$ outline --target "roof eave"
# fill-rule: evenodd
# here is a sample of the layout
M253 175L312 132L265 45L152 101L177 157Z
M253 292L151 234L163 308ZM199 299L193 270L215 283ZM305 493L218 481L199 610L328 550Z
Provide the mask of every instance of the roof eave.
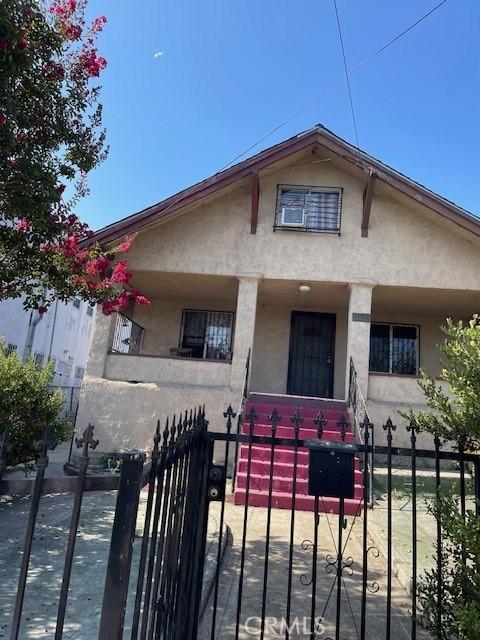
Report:
M376 178L480 238L480 220L464 210L384 164L348 143L320 125L269 148L166 199L157 204L98 231L86 243L98 242L108 244L151 223L162 219L185 207L242 179L316 143L368 173L375 172Z

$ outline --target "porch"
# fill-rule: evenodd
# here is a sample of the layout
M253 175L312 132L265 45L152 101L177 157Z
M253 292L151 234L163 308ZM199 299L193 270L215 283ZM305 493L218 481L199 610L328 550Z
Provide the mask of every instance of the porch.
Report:
M274 280L250 276L236 278L210 275L137 272L133 281L151 300L150 307L134 307L111 318L98 316L87 372L89 376L127 384L132 394L134 385L143 389L144 397L150 387L176 394L181 391L207 404L213 396L237 406L244 386L247 355L251 353L248 387L250 392L343 400L348 399L349 361L354 361L360 391L365 399L372 421L381 425L389 415L408 405L422 406L423 398L417 383L420 367L437 377L441 374L437 345L444 339L440 328L446 317L469 319L478 307L477 292L398 287L357 283L326 283L315 281ZM168 394L162 393L162 401L169 407Z

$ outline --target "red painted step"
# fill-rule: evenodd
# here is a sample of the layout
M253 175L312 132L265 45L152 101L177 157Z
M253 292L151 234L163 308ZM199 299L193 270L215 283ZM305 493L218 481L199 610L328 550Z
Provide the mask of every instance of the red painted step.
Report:
M274 447L274 462L281 462L289 464L293 464L294 458L294 447L280 445ZM270 462L271 448L269 444L252 444L252 461L256 460ZM299 446L297 454L297 464L308 465L308 458L309 454L307 449ZM240 447L239 459L247 461L248 457L248 444L242 444ZM355 458L355 468L360 470L360 461L357 455Z
M292 509L292 494L275 492L272 496L272 508L285 509ZM260 507L268 507L268 493L263 491L255 491L251 490L249 493L249 506ZM338 514L339 510L339 499L326 497L324 498L319 498L319 511L329 513ZM344 499L344 512L346 516L353 516L361 513L363 506L363 499ZM314 497L307 495L300 495L296 494L295 501L295 509L305 511L314 511ZM235 491L234 498L235 505L241 505L245 504L245 489L239 488Z
M253 455L250 465L250 473L257 476L263 476L268 478L270 474L270 458L267 460L253 459ZM274 476L292 480L294 467L293 463L289 463L279 462L274 460L273 471ZM308 458L305 464L299 464L297 460L296 473L297 478L308 479ZM243 458L239 460L237 468L238 474L246 474L248 467L248 458ZM361 485L363 481L363 473L358 467L355 471L355 483Z
M283 493L292 495L292 478L277 476L273 476L272 483L272 491L275 493ZM270 480L269 476L258 475L250 472L250 490L264 492L268 493ZM308 495L308 479L305 477L300 477L297 473L296 490L296 495ZM246 488L247 484L247 474L244 472L239 472L236 477L236 485L240 488ZM361 499L363 494L363 488L361 484L356 484L354 488L354 498Z
M276 432L276 437L285 439L285 438L294 440L295 436L293 427L278 426ZM272 434L272 429L271 425L256 424L253 431L253 435L270 437ZM318 433L316 429L301 428L299 432L299 439L317 439L317 435ZM339 430L337 431L324 431L322 435L322 440L341 440L341 434ZM354 437L350 430L345 433L345 442L354 442ZM243 423L242 428L242 433L247 435L250 431L250 428L248 424Z
M255 422L254 435L269 438L272 433L272 427L269 417L275 408L281 416L275 437L294 440L295 434L292 416L297 409L303 418L299 433L299 439L317 439L318 431L314 421L319 412L323 413L327 421L323 429L322 440L337 441L341 439L341 428L337 423L343 417L350 422L345 403L328 400L283 396L266 396L253 393L246 403L242 433L248 435L250 427L245 417L248 412L253 409L258 417ZM272 503L272 508L291 509L293 485L293 465L295 450L293 446L275 446L272 485ZM267 507L270 478L270 467L271 447L268 443L264 444L254 443L251 448L249 506ZM314 497L308 495L308 472L309 454L307 448L299 447L297 453L295 508L299 510L314 511ZM247 479L249 445L244 443L239 448L234 499L235 505L245 504ZM345 515L354 515L362 510L363 479L358 456L355 456L355 478L354 499L345 501ZM320 499L319 509L331 513L338 513L339 499L329 497ZM354 435L348 423L345 434L345 442L354 442Z

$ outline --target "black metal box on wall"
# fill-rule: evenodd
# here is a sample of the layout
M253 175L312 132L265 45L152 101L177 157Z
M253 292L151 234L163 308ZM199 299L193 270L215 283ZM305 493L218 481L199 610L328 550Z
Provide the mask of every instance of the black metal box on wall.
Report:
M354 498L355 473L354 468L357 449L356 445L339 441L307 440L303 443L309 450L309 464L308 491L309 495L326 497L349 498Z

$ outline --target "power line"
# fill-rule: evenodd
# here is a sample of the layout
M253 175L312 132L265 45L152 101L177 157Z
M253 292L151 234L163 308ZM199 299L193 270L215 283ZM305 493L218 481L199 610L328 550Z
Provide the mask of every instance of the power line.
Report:
M355 66L351 68L349 72L344 74L326 89L311 99L293 113L285 120L270 131L241 153L234 158L218 171L223 171L252 150L298 116L323 97L329 93L356 71L370 62L385 50L396 42L431 15L447 2L447 0L441 0L440 2L394 37L379 49L368 56Z
M348 90L350 106L356 142L357 150L359 147L359 141L358 132L355 113L350 82L345 51L341 27L340 19L336 0L333 0L334 7L336 16L337 25L343 60L346 81Z

